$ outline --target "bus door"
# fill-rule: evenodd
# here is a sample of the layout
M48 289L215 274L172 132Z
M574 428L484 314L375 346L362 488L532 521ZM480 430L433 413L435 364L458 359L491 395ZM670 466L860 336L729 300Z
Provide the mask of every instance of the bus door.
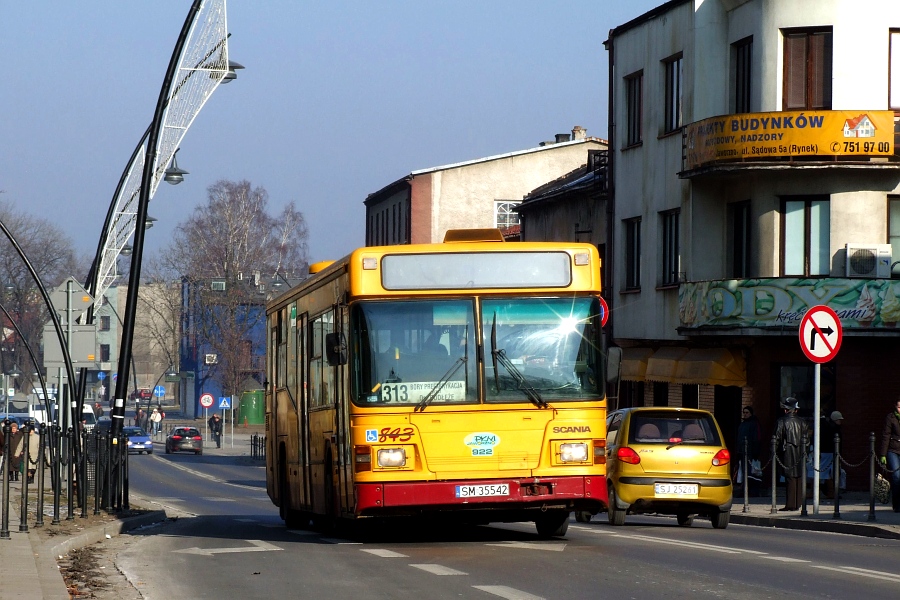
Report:
M334 365L335 399L335 441L333 452L335 482L338 495L338 514L352 514L355 503L352 475L352 456L348 394L348 377L347 350L337 353L343 356L328 356L328 363ZM349 320L348 307L337 304L335 308L334 327L334 335L330 339L345 348L349 334Z
M313 506L311 483L312 479L310 455L309 405L308 384L308 365L307 361L308 353L308 313L298 314L296 331L297 357L297 400L299 407L299 434L301 466L302 490L301 506L308 510Z

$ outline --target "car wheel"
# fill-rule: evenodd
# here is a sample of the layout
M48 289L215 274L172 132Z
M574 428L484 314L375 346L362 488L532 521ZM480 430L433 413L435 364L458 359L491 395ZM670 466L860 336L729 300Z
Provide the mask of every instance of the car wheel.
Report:
M146 453L149 455L150 455L154 452L152 450L148 450Z
M565 510L548 510L535 519L536 528L539 536L544 538L553 537L560 537L566 534L569 522L569 511Z
M730 518L730 510L728 511L721 511L711 515L710 519L714 528L719 529L725 529L728 525Z
M691 527L693 520L693 516L689 514L680 513L676 516L678 525L684 527Z
M620 526L624 525L626 513L626 510L618 508L616 504L616 496L614 487L610 486L608 493L608 521L610 525L616 526Z
M590 522L592 515L589 511L575 511L575 517L577 522L582 523L586 523Z
M168 445L166 445L165 448L165 453L167 454L171 454L171 451Z
M202 455L202 450L199 450L197 451L196 452L197 455Z

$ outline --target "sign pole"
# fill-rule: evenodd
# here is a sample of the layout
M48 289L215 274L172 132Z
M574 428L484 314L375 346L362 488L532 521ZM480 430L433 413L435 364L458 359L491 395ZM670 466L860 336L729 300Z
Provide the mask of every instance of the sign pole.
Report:
M819 514L819 498L820 474L819 470L820 460L820 441L821 431L819 415L821 411L821 401L820 397L821 385L821 364L816 362L814 372L814 430L813 441L814 445L813 454L813 510L814 514Z

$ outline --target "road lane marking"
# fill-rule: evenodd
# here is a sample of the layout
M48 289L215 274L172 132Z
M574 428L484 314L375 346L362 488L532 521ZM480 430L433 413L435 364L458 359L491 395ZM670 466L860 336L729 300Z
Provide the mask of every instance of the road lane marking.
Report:
M832 571L847 575L853 575L900 583L900 575L847 566L836 567L832 567L817 565L812 565L813 568Z
M794 558L790 557L770 556L762 556L761 558L787 563L809 563L812 561L807 560Z
M544 600L543 597L537 596L505 586L472 586L474 588L508 600Z
M354 542L343 539L333 538L326 538L324 537L320 539L321 542L326 543L337 545L362 545L362 542Z
M385 549L362 549L362 551L381 557L386 558L408 558L408 556L400 553Z
M555 551L560 552L564 550L567 544L563 543L540 543L518 542L503 542L499 543L487 543L486 546L498 546L506 548L511 548L535 550Z
M230 553L258 552L271 551L280 551L283 549L267 542L259 540L245 540L251 544L250 546L219 548L203 548L195 547L172 551L175 553L180 553L210 556L217 554Z
M410 564L409 566L428 572L435 575L445 576L462 575L469 575L467 573L437 564Z
M198 477L226 485L259 492L261 488L258 486L252 486L241 484L236 484L209 474L198 471L159 456L153 455L153 459L160 461L172 467L192 474Z
M206 496L208 497L201 497L201 499L210 502L233 502L237 501L233 498L221 497L216 496L212 497Z

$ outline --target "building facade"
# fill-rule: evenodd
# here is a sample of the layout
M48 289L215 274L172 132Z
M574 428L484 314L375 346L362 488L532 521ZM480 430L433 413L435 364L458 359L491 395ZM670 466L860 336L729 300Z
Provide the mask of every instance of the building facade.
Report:
M610 156L612 179L608 269L611 338L624 349L619 404L697 406L714 410L731 442L743 404L754 406L766 436L771 435L783 396L798 397L802 414L812 419L817 396L821 414L842 411L846 458L859 459L867 454L869 431L878 432L900 389L891 369L900 337L900 287L894 262L900 259L900 149L895 143L895 110L900 110L900 3L889 0L673 0L611 31L606 44L610 66ZM820 304L836 311L844 334L837 356L822 365L818 395L814 383L815 365L804 353L798 329L805 313Z
M558 134L554 142L546 142L535 148L458 163L414 171L369 195L365 201L366 213L366 245L379 245L441 242L447 230L466 228L510 228L518 225L518 214L514 211L525 195L539 186L563 176L585 165L588 149L606 149L605 140L587 137L585 128L575 127L571 134Z

